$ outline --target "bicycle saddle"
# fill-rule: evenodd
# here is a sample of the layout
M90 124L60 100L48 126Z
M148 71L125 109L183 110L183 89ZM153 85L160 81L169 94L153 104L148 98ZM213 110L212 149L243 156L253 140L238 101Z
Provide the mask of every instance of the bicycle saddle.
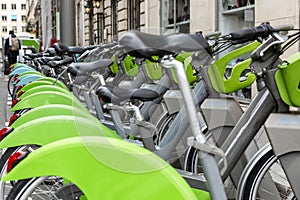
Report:
M131 89L124 89L116 87L106 86L100 86L96 92L96 93L100 99L101 98L104 102L109 103L119 104L123 101L130 99L134 99L144 101L151 101L161 96L161 94L153 90L147 88Z
M104 73L105 71L113 62L111 59L103 59L92 62L84 63L71 63L68 68L68 72L72 74L73 76L90 74L91 73L98 70L101 72L99 73Z
M32 53L30 54L24 54L27 56L32 59L39 58L37 57L42 57L43 56L42 53Z
M61 66L69 64L73 62L74 62L73 58L69 57L63 60L57 61L52 61L48 62L48 66L51 68L57 68Z
M56 53L56 52L54 48L49 48L46 50L46 54L47 52L50 56L54 56Z
M51 61L58 61L62 60L61 57L56 57L58 56L54 57L46 57L38 58L38 62L43 65L45 65Z
M151 60L151 56L157 56L161 57L165 55L169 55L181 51L186 51L190 52L203 50L208 48L209 46L207 42L201 34L195 35L197 34L177 34L164 36L158 35L149 34L135 31L131 31L123 34L119 40L119 44L125 47L129 54L135 57L147 58Z
M78 54L84 53L85 49L81 47L72 46L68 46L60 43L55 43L53 46L53 47L58 55L62 55L66 53L69 55Z

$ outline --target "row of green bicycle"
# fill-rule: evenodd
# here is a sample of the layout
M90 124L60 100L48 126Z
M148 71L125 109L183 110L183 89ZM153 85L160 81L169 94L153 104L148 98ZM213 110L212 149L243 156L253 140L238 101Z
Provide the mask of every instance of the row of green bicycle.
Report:
M2 199L158 199L225 199L229 198L244 199L295 199L299 197L297 173L299 145L297 141L300 125L299 114L290 111L292 107L300 107L300 78L297 66L300 61L299 52L283 60L279 57L299 39L300 33L291 26L272 27L265 23L256 27L224 35L215 33L204 36L202 33L161 36L133 31L124 33L118 42L106 48L91 49L90 55L95 61L83 63L73 61L51 61L50 67L57 68L61 64L65 65L56 77L47 77L31 67L19 63L14 65L10 74L11 92L14 98L11 111L14 112L9 125L1 130L0 148L5 149L0 161L1 174L0 195ZM258 93L252 100L246 100L236 95L250 87L256 81ZM258 150L255 140L261 132L265 132L270 142ZM250 57L228 69L228 63L241 57ZM248 42L245 46L223 53L231 46ZM65 53L70 55L71 47L66 47ZM235 191L228 192L228 186Z

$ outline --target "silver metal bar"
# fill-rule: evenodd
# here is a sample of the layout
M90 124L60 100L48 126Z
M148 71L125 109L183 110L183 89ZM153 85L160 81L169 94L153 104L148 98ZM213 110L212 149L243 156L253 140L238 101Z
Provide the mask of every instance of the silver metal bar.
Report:
M206 139L201 130L201 126L199 121L196 109L192 96L189 83L188 83L182 63L176 60L172 56L162 60L160 64L164 67L169 68L174 67L179 84L180 90L181 90L185 106L187 111L188 117L192 131L197 141L202 144L206 144ZM220 175L218 166L216 161L213 155L204 153L199 150L199 157L204 170L204 173L207 180L208 186L212 199L216 200L227 199L223 183Z

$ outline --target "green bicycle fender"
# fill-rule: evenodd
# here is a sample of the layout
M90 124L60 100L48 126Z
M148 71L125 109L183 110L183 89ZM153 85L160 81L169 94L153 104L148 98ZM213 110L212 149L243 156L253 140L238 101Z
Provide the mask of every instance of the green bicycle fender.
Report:
M30 89L33 88L43 85L49 85L62 88L62 87L56 85L52 85L54 84L48 81L42 81L39 79L35 81L30 83L23 86L22 89L17 92L18 94L22 91L23 92L25 92ZM65 89L64 87L63 89ZM68 90L67 88L66 90Z
M30 67L22 67L20 68L19 68L13 71L9 74L10 77L13 76L21 74L28 71L34 71L36 70Z
M12 69L13 68L14 69L20 67L27 67L25 66L30 67L29 65L22 63L14 63L16 64L12 64L12 65L8 67Z
M38 79L42 78L44 76L33 74L29 74L25 75L20 78L18 76L18 82L14 84L16 85L14 86L18 86L25 85Z
M35 81L47 81L51 83L56 86L62 87L63 88L69 90L67 86L62 82L61 81L51 77L45 77L41 78Z
M63 139L68 138L74 137L93 136L102 136L109 137L120 138L115 132L109 129L103 125L95 119L93 120L75 116L59 115L55 116L51 116L36 119L17 127L0 142L0 148L6 148L32 144L43 146L49 143Z
M82 117L88 119L94 120L96 118L88 112L86 112L83 110L72 106L57 104L49 104L51 105L46 105L30 110L24 114L15 121L13 123L10 128L15 128L21 125L31 121L42 117L60 115L65 115Z
M40 92L37 94L33 94L19 100L11 109L12 112L28 108L35 108L43 105L52 104L61 104L73 106L78 107L84 110L87 110L87 108L83 106L83 104L74 96L70 94L70 95L65 94L60 92L50 91L42 91L44 92Z
M44 77L45 77L45 75L37 71L28 71L26 72L25 72L19 75L18 78L20 78L26 75L32 74L33 76L33 74L36 75L40 75Z
M55 86L51 85L41 85L37 86L28 90L21 95L20 98L24 98L30 95L41 92L46 91L52 91L59 92L63 93L67 95L72 95L70 91L67 91L67 90L60 87ZM20 90L23 91L25 90Z
M185 199L193 200L197 199L196 195L181 176L167 163L159 157L151 152L145 149L124 141L116 139L103 137L92 137L83 137L71 138L55 142L42 147L31 153L8 173L3 177L2 181L6 181L34 177L54 175L63 177L78 186L89 200L108 199L120 199L124 200L141 199L145 200L162 199L180 200Z

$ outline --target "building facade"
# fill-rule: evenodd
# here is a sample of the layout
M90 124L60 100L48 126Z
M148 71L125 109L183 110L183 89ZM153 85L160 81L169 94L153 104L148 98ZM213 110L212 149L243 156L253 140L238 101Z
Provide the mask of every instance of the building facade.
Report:
M0 11L1 9L0 16L0 21L1 19L0 28L0 34L2 38L4 38L8 37L8 34L10 30L14 30L15 34L16 33L26 32L26 19L27 11L26 0L13 0L9 1L5 0L0 0ZM2 47L2 39L0 42L1 43L0 47Z
M300 14L299 10L300 4L297 0L284 1L276 0L176 0L64 0L74 2L75 11L74 22L76 27L75 40L75 45L85 46L90 45L110 42L119 38L122 33L134 29L155 34L168 34L177 32L190 33L201 31L205 33L210 32L219 31L224 34L254 26L267 21L273 25L286 24L293 24L295 28L299 28ZM40 34L45 48L49 47L52 42L56 40L60 41L59 32L59 18L61 10L60 5L60 0L28 0L40 2L41 10ZM299 51L299 46L295 45L291 51Z

